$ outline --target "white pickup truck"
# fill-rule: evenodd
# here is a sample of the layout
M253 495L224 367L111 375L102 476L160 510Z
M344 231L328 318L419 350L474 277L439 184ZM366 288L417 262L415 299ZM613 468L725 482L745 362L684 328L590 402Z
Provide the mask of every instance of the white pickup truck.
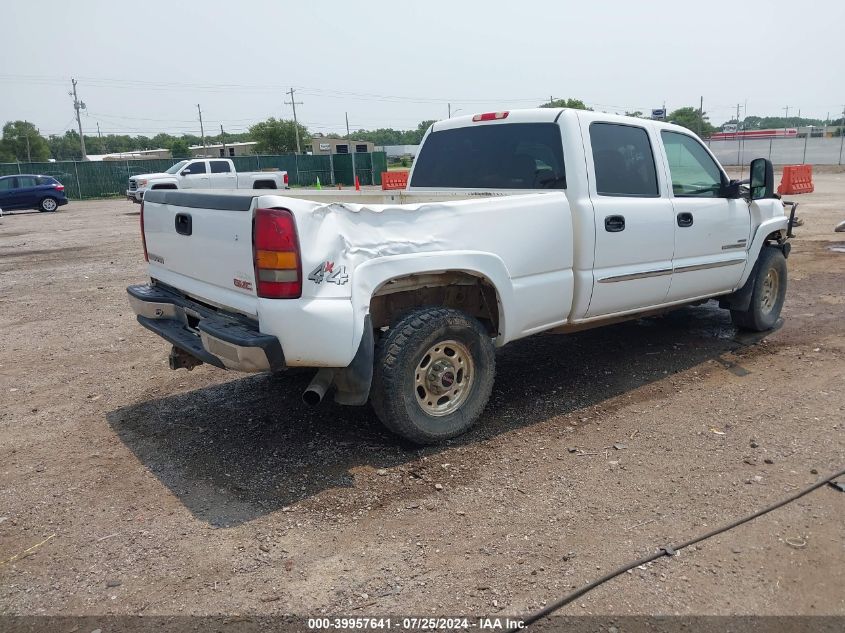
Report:
M126 196L131 202L141 203L147 190L163 189L167 190L182 189L289 189L289 180L287 171L261 172L237 172L232 160L222 158L218 159L197 159L180 161L162 173L136 175L129 178Z
M731 181L706 146L687 129L666 123L567 109L532 109L454 118L432 124L425 137L405 192L194 193L150 190L140 216L151 283L127 288L139 322L171 343L171 368L192 367L201 362L245 372L275 371L294 366L314 367L317 373L302 398L314 405L332 388L339 403L361 405L370 402L384 425L417 444L437 442L464 432L479 418L494 385L495 348L536 333L575 331L717 298L739 327L762 331L775 326L787 287L788 223L781 200L773 193L773 165L763 158L752 161L750 187Z

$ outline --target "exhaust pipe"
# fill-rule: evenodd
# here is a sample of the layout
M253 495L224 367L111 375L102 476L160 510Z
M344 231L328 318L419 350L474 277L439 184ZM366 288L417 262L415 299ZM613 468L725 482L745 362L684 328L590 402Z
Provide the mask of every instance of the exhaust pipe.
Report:
M318 370L314 377L302 395L302 399L304 403L310 406L317 406L321 401L332 384L336 369L323 368Z

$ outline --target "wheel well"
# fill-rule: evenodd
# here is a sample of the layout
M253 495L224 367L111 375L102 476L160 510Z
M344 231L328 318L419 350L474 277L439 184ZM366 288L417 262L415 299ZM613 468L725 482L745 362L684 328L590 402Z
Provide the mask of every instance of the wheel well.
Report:
M260 180L254 182L253 189L277 189L275 182L271 180Z
M782 243L785 238L785 230L778 230L768 234L764 241L764 244L770 244L774 242L779 244Z
M178 187L174 184L163 184L161 185L154 185L150 188L153 190L174 190Z
M498 335L500 322L498 293L490 280L484 277L460 271L448 271L444 272L415 274L389 280L377 289L370 302L370 313L373 327L377 329L391 325L402 315L412 309L424 306L443 306L460 310L479 319L493 337Z

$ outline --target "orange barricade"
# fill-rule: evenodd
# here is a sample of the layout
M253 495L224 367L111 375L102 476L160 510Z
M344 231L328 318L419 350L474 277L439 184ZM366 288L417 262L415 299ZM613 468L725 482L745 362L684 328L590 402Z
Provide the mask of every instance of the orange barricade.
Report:
M812 177L812 165L805 165L791 165L784 166L781 182L777 189L778 194L783 195L809 193L814 191L814 187Z
M393 171L391 172L382 172L381 176L382 190L399 190L407 188L409 171Z

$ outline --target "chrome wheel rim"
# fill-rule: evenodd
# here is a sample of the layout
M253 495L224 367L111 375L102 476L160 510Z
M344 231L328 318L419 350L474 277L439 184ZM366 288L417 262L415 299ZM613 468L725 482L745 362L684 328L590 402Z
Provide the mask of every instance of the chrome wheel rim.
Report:
M42 202L42 206L45 210L50 211L54 210L57 207L56 202L51 199L46 199Z
M421 357L415 368L414 387L417 404L426 414L436 417L445 416L459 409L468 398L474 379L474 364L469 350L464 344L454 340L447 340L432 345Z
M777 301L779 286L779 276L777 270L770 268L767 273L762 285L761 304L761 311L765 314L771 313Z

